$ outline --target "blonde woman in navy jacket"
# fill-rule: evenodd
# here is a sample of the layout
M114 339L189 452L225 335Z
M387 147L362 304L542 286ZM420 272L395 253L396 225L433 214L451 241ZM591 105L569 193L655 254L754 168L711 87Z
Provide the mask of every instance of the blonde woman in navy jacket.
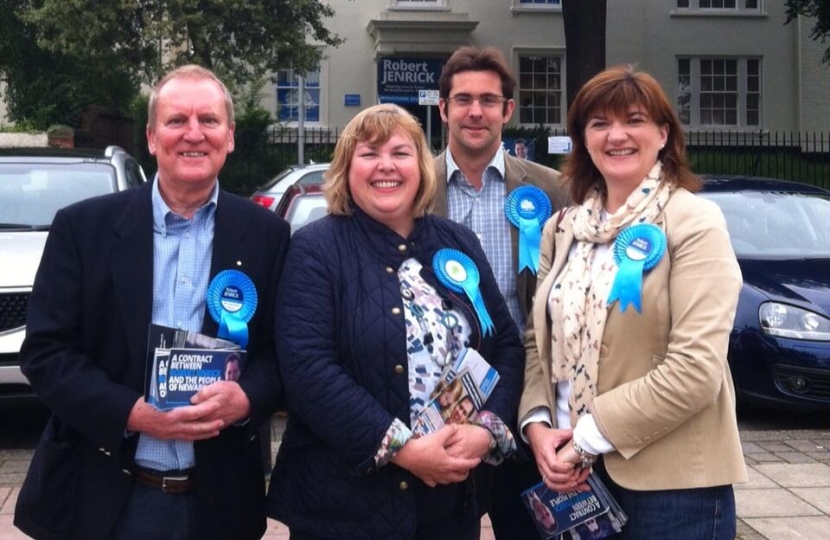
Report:
M268 500L269 515L289 525L292 539L477 539L481 514L487 509L477 495L488 493L492 467L514 453L517 441L507 427L514 422L522 384L523 350L516 330L476 236L461 225L427 214L436 193L434 165L418 121L396 105L379 105L363 111L350 122L338 143L325 188L330 215L298 231L293 238L278 296L276 336L290 415L271 482ZM438 383L442 369L465 347L476 349L500 374L501 380L473 423L446 426L435 433L418 438L411 436L412 421ZM432 268L437 253L449 248L468 256L481 275L479 291L494 327L489 333L482 330L481 316L464 293L453 292Z

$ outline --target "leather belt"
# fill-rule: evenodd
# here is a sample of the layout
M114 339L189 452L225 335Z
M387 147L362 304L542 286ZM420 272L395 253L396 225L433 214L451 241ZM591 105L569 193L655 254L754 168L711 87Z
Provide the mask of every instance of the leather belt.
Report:
M191 491L195 485L195 479L192 473L166 476L160 473L155 474L139 469L135 469L131 471L132 477L137 481L148 486L159 489L164 493L173 494L182 494Z

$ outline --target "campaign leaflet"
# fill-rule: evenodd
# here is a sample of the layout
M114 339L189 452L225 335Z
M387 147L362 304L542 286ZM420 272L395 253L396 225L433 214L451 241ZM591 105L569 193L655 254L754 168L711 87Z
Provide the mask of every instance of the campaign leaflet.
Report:
M598 497L608 505L609 510L605 513L582 523L564 533L563 540L596 540L605 538L619 533L628 521L628 517L610 493L607 488L597 475L591 474L586 481Z
M145 376L145 401L159 410L167 410L190 404L190 398L203 387L221 380L236 380L244 367L247 353L233 342L192 332L151 324L149 332L147 364Z
M603 515L609 511L609 505L593 490L585 492L571 491L559 493L548 488L541 482L522 493L522 498L542 538L547 539L553 539L579 525Z
M622 524L610 510L604 514L590 519L568 531L563 533L562 540L596 540L603 539L621 532L622 528Z
M412 428L414 435L420 436L435 432L448 423L466 423L475 419L476 415L490 396L499 379L499 373L474 349L465 348L458 355L455 361L444 371L431 399L417 417Z

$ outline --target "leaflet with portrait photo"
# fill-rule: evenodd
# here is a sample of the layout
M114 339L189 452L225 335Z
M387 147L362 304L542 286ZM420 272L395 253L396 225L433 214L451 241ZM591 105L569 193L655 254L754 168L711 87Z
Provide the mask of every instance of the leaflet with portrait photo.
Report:
M587 480L590 487L609 508L607 512L595 518L590 519L565 532L562 540L596 540L606 538L621 532L623 527L628 522L628 517L610 493L607 488L597 475L591 474Z
M435 432L448 423L466 423L474 420L478 411L483 406L484 400L471 373L465 370L454 376L453 380L443 386L436 396L430 400L418 415L412 429L414 434L420 436Z
M192 332L151 324L149 332L147 362L145 377L145 401L159 410L167 410L190 404L190 398L203 387L221 380L237 380L245 364L246 352L233 342Z
M498 372L474 349L465 348L459 354L456 359L444 372L429 401L417 416L412 428L414 435L420 436L435 432L448 423L467 423L475 420L476 416L492 393L499 379Z
M622 528L622 524L610 510L604 514L588 520L563 533L562 540L596 540L603 539L621 532Z
M585 492L571 491L560 493L549 489L545 484L541 482L522 493L522 499L540 534L542 539L553 539L587 521L596 519L608 512L609 506L593 489ZM564 534L565 539L570 535Z
M477 350L469 348L465 348L460 351L455 360L442 375L442 380L448 383L452 381L457 375L463 371L469 372L472 376L476 383L477 389L477 393L482 396L483 402L488 399L499 380L499 375L496 369L491 366L481 355Z

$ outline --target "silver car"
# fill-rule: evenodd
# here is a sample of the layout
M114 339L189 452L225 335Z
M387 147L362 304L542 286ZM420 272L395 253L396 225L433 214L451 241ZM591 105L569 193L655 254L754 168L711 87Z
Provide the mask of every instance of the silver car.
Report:
M323 174L329 167L330 163L318 163L320 164L295 165L287 168L263 185L251 196L251 200L273 211L277 211L277 206L285 193L291 185L297 184L304 185L314 185L323 183Z
M27 303L52 220L59 209L82 199L137 187L145 183L146 178L138 162L120 147L111 146L104 150L68 150L49 148L0 148L0 371L0 401L17 398L31 398L33 394L28 382L19 370L19 350L24 338Z

